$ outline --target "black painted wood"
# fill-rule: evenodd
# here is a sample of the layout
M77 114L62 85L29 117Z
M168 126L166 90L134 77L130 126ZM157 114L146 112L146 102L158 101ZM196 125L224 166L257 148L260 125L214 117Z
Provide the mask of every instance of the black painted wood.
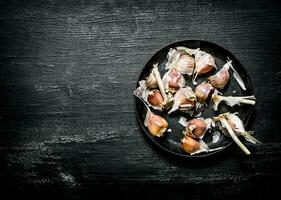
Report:
M132 198L141 196L146 199L201 199L236 198L242 195L246 197L265 197L269 194L277 193L276 187L280 185L281 127L280 119L281 71L280 35L281 13L280 5L274 1L200 1L120 1L109 0L105 1L8 1L0 3L0 186L2 194L6 192L11 196L19 195L31 197L41 197L79 199L93 198L99 195ZM193 161L176 160L155 149L145 138L138 125L135 117L133 92L140 71L149 58L158 50L173 42L186 39L199 39L214 42L228 49L240 60L251 76L257 100L254 115L249 128L255 130L256 135L264 144L257 146L247 145L253 154L247 157L235 146L224 154L211 160Z

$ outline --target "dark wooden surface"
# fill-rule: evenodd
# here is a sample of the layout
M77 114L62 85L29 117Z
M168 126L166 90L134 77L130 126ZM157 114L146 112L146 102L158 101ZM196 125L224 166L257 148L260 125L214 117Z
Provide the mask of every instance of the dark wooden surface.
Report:
M239 196L265 197L278 192L277 187L280 183L281 137L281 108L280 104L281 92L281 33L281 6L273 1L193 1L116 1L112 0L100 1L49 1L8 1L0 3L0 178L1 194L8 193L9 197L17 195L32 197L44 197L78 199L92 198L99 195L129 198L142 197L146 199L215 199L222 198L235 199ZM251 76L257 99L254 115L249 128L255 130L257 136L264 144L257 146L247 145L254 154L246 157L235 145L223 155L209 160L197 161L173 159L154 148L143 135L137 123L135 116L133 92L139 72L152 54L168 44L184 39L203 39L219 44L232 52L240 60Z

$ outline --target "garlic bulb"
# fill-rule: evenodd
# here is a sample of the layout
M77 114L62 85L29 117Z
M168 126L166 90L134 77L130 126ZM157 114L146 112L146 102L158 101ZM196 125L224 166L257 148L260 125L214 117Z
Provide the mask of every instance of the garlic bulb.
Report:
M166 131L168 127L168 122L162 117L158 115L154 114L149 110L148 109L146 116L144 123L144 124L148 129L150 133L154 136L160 137L163 136Z
M170 114L178 109L183 112L185 112L191 114L194 112L196 103L196 96L195 94L190 87L186 86L187 87L180 88L175 94L174 99L174 103L171 109L168 113L169 114Z
M197 82L195 81L198 75L204 74L210 72L212 70L217 68L216 66L214 57L212 56L208 53L200 50L195 53L195 69L193 74L193 78L192 80L194 85L197 85Z
M195 61L193 57L188 53L186 51L182 50L177 48L178 49L175 49L171 48L168 54L168 61L166 64L166 69L170 69L174 68L179 72L182 74L185 74L192 75L195 65Z
M172 92L175 92L180 88L185 86L185 80L182 74L178 72L174 67L167 72L165 74L163 77L162 81L163 81L164 87L166 90L166 91L174 93Z
M209 83L205 82L203 82L195 88L195 93L199 102L205 102L213 92L214 90L213 86Z
M221 70L216 73L216 74L209 77L208 80L212 86L216 88L223 89L228 82L230 78L230 75L228 69L229 71L229 63L230 65L232 61L228 61L221 69Z

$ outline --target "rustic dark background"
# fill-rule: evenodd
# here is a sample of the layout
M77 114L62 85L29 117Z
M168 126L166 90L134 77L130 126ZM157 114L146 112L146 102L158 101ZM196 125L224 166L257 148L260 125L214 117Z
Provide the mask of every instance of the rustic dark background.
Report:
M99 195L129 198L142 197L146 199L196 199L205 198L212 199L246 197L265 197L269 194L278 194L276 188L281 182L281 144L280 102L281 94L281 33L281 10L280 5L271 1L182 1L117 1L113 0L89 1L1 1L0 6L0 183L1 195L7 194L11 197L18 195L32 197L83 199L95 197ZM251 76L257 99L254 115L249 128L255 130L257 137L264 143L256 147L248 145L253 154L247 157L235 146L219 157L201 161L186 161L174 159L160 152L149 143L140 130L135 117L133 91L140 71L152 54L163 47L173 42L186 39L203 39L219 44L232 52L240 60Z

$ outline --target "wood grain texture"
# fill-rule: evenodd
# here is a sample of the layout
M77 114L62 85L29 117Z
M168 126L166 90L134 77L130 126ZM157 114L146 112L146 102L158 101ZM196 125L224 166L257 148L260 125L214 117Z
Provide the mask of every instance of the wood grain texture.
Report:
M276 186L280 185L281 125L280 121L281 71L280 49L281 41L281 10L277 2L251 1L214 2L209 0L200 1L121 1L107 0L105 1L8 1L0 3L0 176L0 184L2 192L9 192L10 196L19 195L60 199L83 199L113 194L117 197L129 198L142 197L146 199L226 199L237 199L240 195L265 197L268 193L277 193ZM264 144L257 146L248 145L254 154L246 158L235 145L225 154L213 159L199 162L176 160L165 155L152 146L144 137L138 125L135 117L133 92L139 72L152 54L168 44L184 39L201 39L216 43L231 51L240 60L251 76L257 100L253 119L249 128L255 130L256 135Z

